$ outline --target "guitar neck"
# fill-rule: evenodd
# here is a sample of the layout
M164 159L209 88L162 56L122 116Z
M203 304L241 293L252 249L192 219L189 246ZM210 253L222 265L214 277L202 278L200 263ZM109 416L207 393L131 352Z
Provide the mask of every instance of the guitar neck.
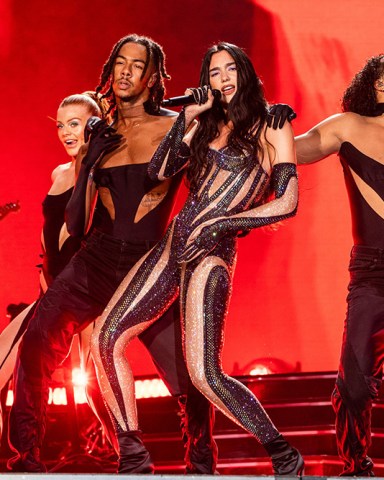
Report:
M20 208L19 202L18 201L16 202L11 202L4 205L0 206L0 220L3 220L9 213L18 211Z

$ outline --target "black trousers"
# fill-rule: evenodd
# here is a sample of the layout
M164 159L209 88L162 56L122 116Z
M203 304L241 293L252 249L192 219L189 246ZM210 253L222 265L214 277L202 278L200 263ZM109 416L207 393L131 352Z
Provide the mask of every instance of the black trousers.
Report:
M347 299L348 305L343 337L340 365L332 400L336 416L336 432L339 455L345 462L343 475L356 475L363 474L372 469L372 462L367 455L371 440L371 419L372 401L377 397L382 381L382 374L384 355L384 250L366 246L354 246L352 250L349 268L350 274L349 293Z
M81 248L54 282L40 301L29 324L20 346L18 362L15 370L14 385L15 393L14 402L10 415L10 430L9 439L14 449L22 453L34 447L41 447L45 431L45 423L49 384L53 373L68 354L73 336L101 314L124 277L135 263L153 246L149 244L132 244L95 231L83 243ZM174 305L166 312L163 317L139 337L148 349L164 381L173 395L187 394L192 388L182 354L178 306ZM202 428L210 436L212 432L211 418L207 413L211 408L207 402L198 402L198 408L206 413L197 415L205 424Z

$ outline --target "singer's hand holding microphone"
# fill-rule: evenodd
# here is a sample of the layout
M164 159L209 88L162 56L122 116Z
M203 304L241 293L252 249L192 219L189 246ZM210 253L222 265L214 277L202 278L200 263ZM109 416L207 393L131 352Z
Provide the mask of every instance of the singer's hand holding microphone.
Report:
M89 139L88 151L82 161L82 164L89 168L94 167L97 161L98 163L105 154L110 153L118 148L121 142L123 136L117 132L114 128L108 125L106 121L94 116L88 119L85 129L84 136L86 143Z
M218 90L211 90L209 86L202 86L204 87L192 88L188 88L183 96L176 97L172 97L163 101L161 106L167 107L171 107L193 105L200 105L205 104L208 100L212 100L212 104L215 99L219 99L221 96L221 92ZM210 103L210 108L212 105Z

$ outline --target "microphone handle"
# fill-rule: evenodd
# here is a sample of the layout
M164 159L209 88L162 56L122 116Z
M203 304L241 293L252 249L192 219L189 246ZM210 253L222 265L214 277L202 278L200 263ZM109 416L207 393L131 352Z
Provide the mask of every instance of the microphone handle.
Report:
M192 94L190 95L185 95L176 97L172 97L168 99L163 100L162 102L162 106L167 107L175 107L193 104L196 104L194 96ZM212 93L215 99L219 99L221 96L221 92L215 88L212 92Z
M167 107L175 107L187 105L195 103L195 101L193 96L192 94L190 95L185 95L176 97L172 97L168 99L163 100L162 102L162 106Z

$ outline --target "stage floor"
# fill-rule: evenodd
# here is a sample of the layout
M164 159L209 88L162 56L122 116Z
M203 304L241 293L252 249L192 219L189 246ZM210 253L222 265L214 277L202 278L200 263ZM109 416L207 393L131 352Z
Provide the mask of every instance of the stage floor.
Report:
M305 460L305 478L337 478L342 470L342 464L337 454L333 412L330 397L336 376L335 372L316 372L238 378L252 390L261 401L274 422L290 443L299 449ZM116 456L106 440L98 423L86 404L73 413L65 406L50 408L48 412L47 433L42 451L42 460L48 468L49 474L13 474L6 471L6 461L14 454L10 451L4 436L0 450L0 477L15 480L23 479L32 480L52 477L64 480L71 479L82 480L111 478L116 476ZM141 427L144 433L144 440L155 466L156 478L165 480L185 477L184 448L181 438L180 417L177 399L170 397L139 399L138 408ZM268 478L272 472L270 460L257 440L217 411L213 434L218 446L219 456L217 471L230 479L245 478ZM376 478L384 478L384 403L382 393L373 408L372 423L372 444L368 453L374 462ZM117 475L121 479L138 477L130 475Z
M143 475L108 474L64 474L60 473L50 474L14 474L0 473L0 477L7 478L14 480L42 480L51 478L55 478L55 480L108 480L112 478L117 478L121 480L136 480L143 477ZM260 476L239 475L235 476L226 476L226 480L245 480L249 479L256 480L267 480L277 478L274 476ZM187 477L183 475L153 475L149 477L154 480L173 480L184 479ZM316 479L317 480L336 479L341 477L317 476L304 476L300 477L304 480ZM198 478L209 480L217 479L217 476L197 475L188 475L187 478L191 480ZM297 477L277 477L280 478L299 478ZM355 478L368 478L366 477L352 477ZM375 477L379 480L384 477Z

